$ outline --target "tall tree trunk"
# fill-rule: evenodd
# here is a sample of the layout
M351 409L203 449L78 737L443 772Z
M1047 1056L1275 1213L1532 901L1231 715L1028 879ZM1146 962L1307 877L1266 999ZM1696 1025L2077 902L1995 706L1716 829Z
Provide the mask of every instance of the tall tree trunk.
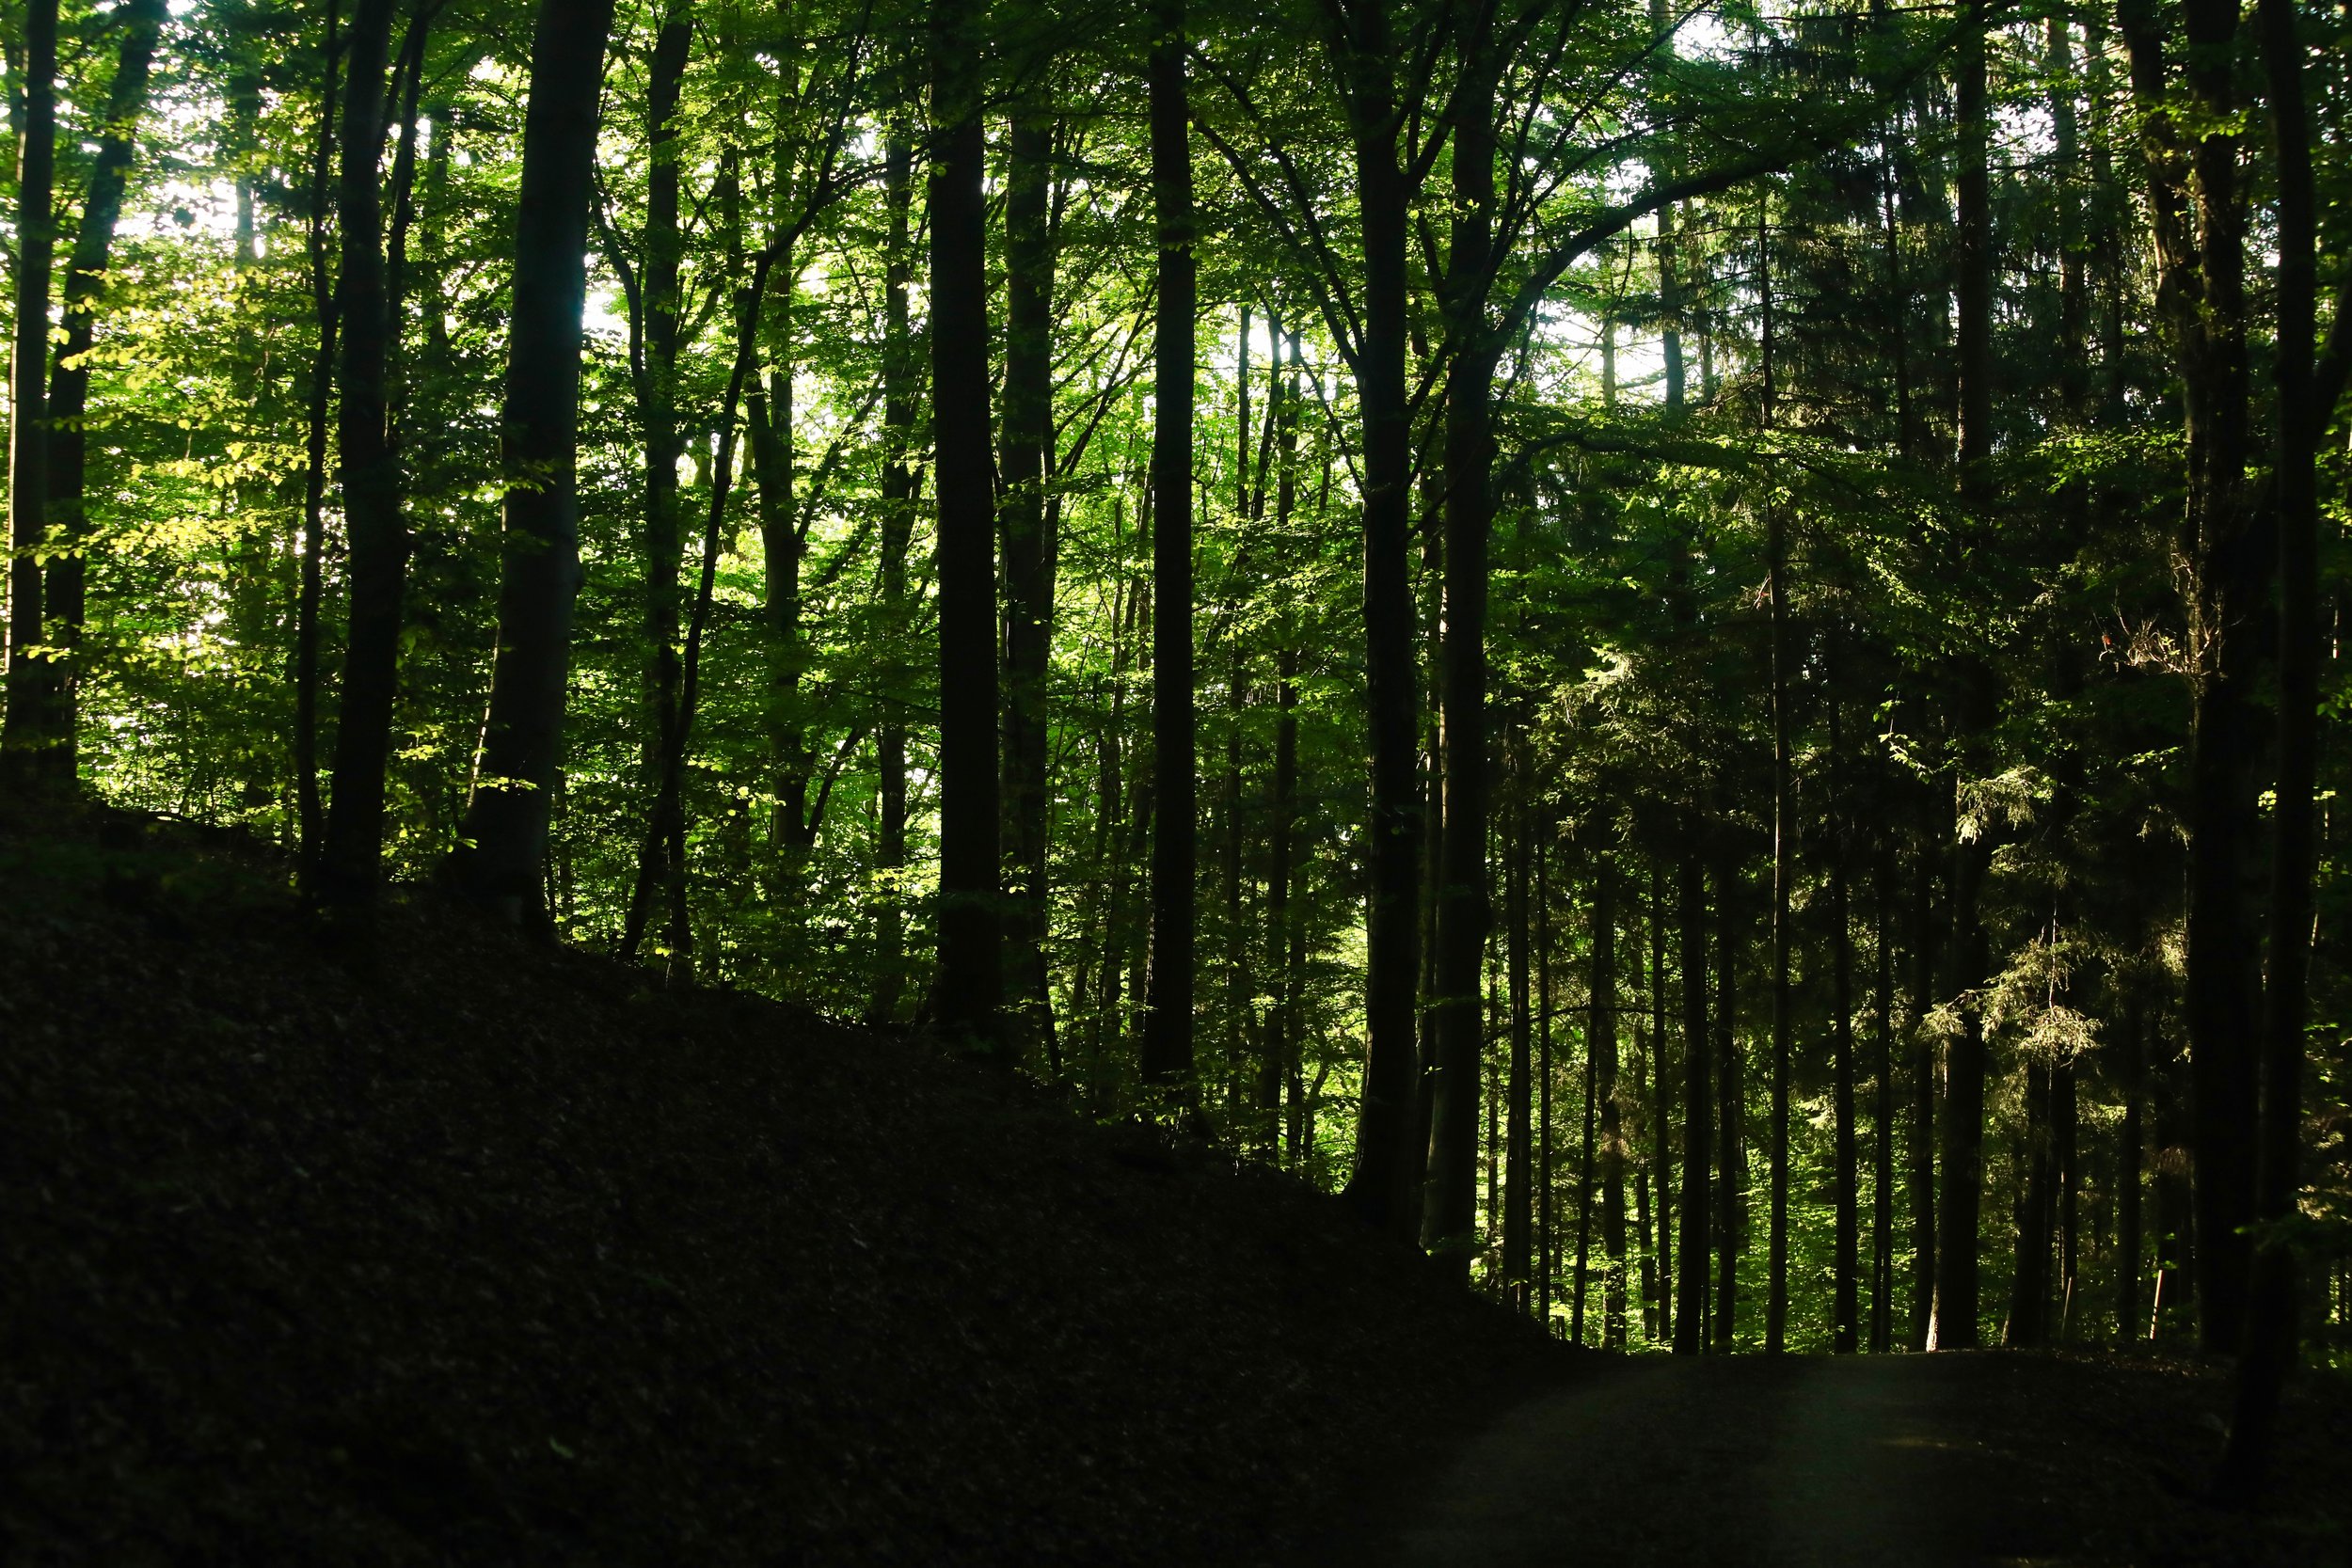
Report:
M1716 1168L1714 1240L1716 1276L1708 1339L1720 1351L1734 1349L1739 1309L1740 1263L1747 1236L1747 1170L1744 1136L1745 1090L1743 1066L1738 1045L1736 995L1739 952L1739 873L1737 863L1725 853L1715 860L1716 904L1715 1005L1713 1021L1715 1070Z
M1835 1153L1835 1245L1832 1316L1832 1350L1848 1354L1860 1349L1859 1291L1859 1150L1856 1122L1856 1069L1853 1022L1853 966L1849 828L1843 795L1841 704L1834 683L1838 671L1828 671L1828 734L1830 889L1829 916L1832 923Z
M2114 1254L2117 1341L2127 1342L2144 1337L2141 1279L2143 1268L2142 1208L2142 1165L2146 1136L2144 1116L2146 1089L2144 1022L2141 1004L2137 997L2127 1003L2119 1052L2119 1090L2122 1102L2116 1145L2116 1177L2117 1231Z
M1457 0L1454 10L1463 75L1454 94L1452 229L1441 306L1454 348L1444 414L1444 605L1440 669L1444 805L1437 911L1437 1066L1430 1160L1430 1211L1424 1239L1443 1255L1459 1246L1470 1224L1463 1162L1464 1129L1473 1126L1479 1092L1475 990L1477 959L1491 918L1486 900L1486 862L1490 794L1486 647L1492 504L1494 352L1485 316L1495 196L1495 63L1491 57L1491 9L1473 0Z
M2157 1151L2155 1186L2156 1275L2148 1338L2163 1341L2178 1340L2195 1323L2192 1278L2201 1240L2194 1228L2187 1080L2189 1075L2177 1042L2159 1041L2151 1057L2161 1066L2151 1085Z
M1908 1350L1926 1351L1931 1335L1936 1272L1937 1039L1927 1027L1928 1015L1934 1006L1938 929L1934 894L1935 846L1944 835L1947 797L1930 786L1919 789L1921 819L1912 872L1912 969L1909 1004L1909 1071L1911 1097L1906 1160L1906 1187L1912 1231L1911 1308L1906 1338Z
M2052 1168L2052 1069L2045 1061L2026 1064L2026 1116L2020 1159L2024 1180L2006 1343L2018 1348L2037 1347L2047 1339Z
M1961 996L1962 1028L1948 1047L1940 1146L1943 1162L1934 1317L1931 1337L1936 1349L1971 1348L1979 1344L1979 1267L1986 1053L1981 1006L1973 997L1989 974L1989 957L1979 900L1991 849L1981 833L1956 843L1952 894L1956 990ZM1989 171L1990 128L1984 20L1974 15L1960 45L1955 109L1959 126L1957 338L1960 404L1958 456L1961 493L1972 531L1982 530L1981 512L1990 502L1993 245ZM1995 714L1991 673L1975 654L1961 659L1960 736L1973 739L1990 730Z
M2233 63L2240 8L2232 0L2190 0L2182 7L2185 97L2201 130L2182 130L2154 8L2147 0L2127 0L2118 8L2142 121L2157 264L2157 302L2180 366L2188 478L2183 543L2192 670L2186 965L2184 1007L2194 1083L2196 1268L2201 1345L2209 1354L2238 1347L2251 1253L2245 1228L2255 1216L2258 1054L2246 1021L2261 1016L2263 912L2258 895L2262 739L2257 693L2272 566L2267 511L2247 492L2249 426L2244 240Z
M561 774L573 608L580 580L576 462L585 276L593 166L612 0L542 0L535 21L523 140L512 318L503 401L501 466L505 476L497 643L482 752L453 864L461 886L509 922L549 929L545 874L551 800Z
M1895 874L1895 854L1892 837L1882 838L1872 877L1873 913L1874 1011L1873 1117L1872 1302L1868 1349L1883 1354L1893 1348L1895 1141L1894 986L1890 910Z
M1675 1204L1673 1191L1676 1169L1673 1130L1673 1069L1669 1025L1670 1006L1666 979L1669 913L1666 873L1662 862L1653 862L1647 904L1650 944L1649 980L1654 1099L1653 1110L1655 1192L1655 1244L1659 1288L1660 1340L1670 1339L1676 1319L1676 1294L1678 1283L1674 1265Z
M97 314L134 150L134 135L145 105L152 56L167 9L161 0L127 0L115 13L124 31L107 97L99 149L85 189L82 216L62 287L63 332L47 393L49 523L55 534L55 549L45 572L45 613L54 629L51 706L45 715L55 728L40 750L40 761L56 789L72 789L77 776L78 648L85 619L87 548L89 531L85 501L87 466L85 428L89 376L86 359L94 343Z
M1362 429L1362 510L1367 699L1371 749L1366 996L1367 1053L1351 1199L1374 1227L1406 1239L1414 1235L1421 1218L1422 1148L1416 1143L1415 990L1418 973L1415 743L1416 682L1409 573L1409 406L1406 381L1408 193L1397 149L1399 108L1385 0L1360 0L1337 8L1333 55L1346 90L1363 246L1362 325L1357 388Z
M1702 1353L1709 1258L1710 1160L1714 1141L1711 1135L1710 1053L1707 1029L1707 986L1706 891L1702 863L1693 855L1681 860L1677 879L1683 1013L1684 1093L1683 1162L1678 1204L1680 1262L1674 1328L1674 1353L1688 1355Z
M1794 822L1791 814L1791 736L1787 582L1788 567L1785 509L1766 499L1772 757L1772 1065L1770 1234L1766 1351L1777 1354L1785 1349L1788 1299L1788 1196L1790 1029L1789 930ZM1758 271L1761 306L1761 426L1768 431L1773 426L1773 325L1770 263L1770 191L1761 199L1758 219Z
M330 272L328 235L340 62L342 57L338 0L328 0L321 57L321 109L313 150L306 239L308 269L316 329L307 396L305 480L294 654L291 675L294 702L293 749L296 788L300 878L306 894L315 894L319 863L324 851L325 823L317 756L321 628L324 589L325 499L329 411L339 337L338 304Z
M1536 1319L1549 1333L1551 1320L1550 1309L1557 1272L1556 1209L1553 1094L1554 1056L1552 1035L1554 1002L1551 969L1552 930L1548 871L1551 833L1548 830L1534 852L1534 937L1536 970L1538 1123L1536 1197L1537 1256Z
M2223 1495L2251 1498L2269 1479L2280 1391L2297 1351L2296 1257L2280 1228L2296 1212L2301 1137L2301 1089L2313 924L2313 876L2317 854L2315 791L2322 628L2318 597L2320 522L2315 461L2320 439L2332 423L2341 386L2328 387L2313 374L2318 208L2305 97L2305 50L2293 0L2259 0L2258 14L2277 160L2279 189L2275 477L2280 576L2277 827L2267 912L2271 942L2260 1040L2262 1075L2256 1220L2264 1228L2252 1253L2230 1439L2217 1481Z
M1009 1000L1018 1052L1036 1062L1058 1060L1047 970L1048 740L1045 698L1053 612L1053 560L1046 524L1045 488L1053 433L1052 326L1056 261L1052 236L1049 163L1055 135L1050 119L1025 107L1014 115L1009 135L1005 219L1007 338L1005 345L1001 520L1005 578L1005 800L1009 812L1012 882L1007 907Z
M8 783L27 793L44 788L56 773L46 755L57 740L57 683L45 626L41 561L49 543L49 425L46 407L51 300L56 227L54 194L57 15L56 0L25 0L23 127L19 139L10 438L8 610L5 719L0 721L0 761Z
M683 239L679 229L680 179L677 116L693 30L686 0L667 0L648 65L645 96L649 153L641 301L643 363L638 369L637 397L644 438L644 470L642 610L646 661L642 683L644 716L641 770L647 817L620 949L623 958L634 958L658 903L673 904L683 874L683 801L667 788L666 759L675 745L680 705L678 565L682 547L676 470L683 449L677 416Z
M1152 948L1142 1070L1146 1085L1197 1112L1193 1028L1195 1006L1197 790L1193 623L1193 510L1192 432L1196 361L1196 267L1185 65L1186 27L1184 0L1154 0L1155 37L1149 61L1152 178L1158 233L1152 483L1154 493L1153 765L1157 816L1152 860Z
M1584 1341L1584 1325L1589 1291L1589 1270L1592 1200L1594 1190L1597 1093L1594 1041L1587 1037L1582 1078L1582 1121L1578 1162L1576 1250L1571 1279L1571 1338L1581 1346Z
M1618 1100L1618 1065L1614 862L1604 841L1595 856L1592 920L1591 1028L1588 1048L1594 1061L1594 1089L1598 1101L1599 1166L1602 1243L1607 1270L1603 1282L1603 1346L1609 1349L1623 1348L1626 1330L1625 1142Z
M2052 1069L2052 1130L2058 1253L2057 1336L2061 1342L2070 1338L2079 1263L2079 1168L2078 1085L2074 1063L2067 1060Z
M349 553L346 652L318 894L329 905L358 910L373 905L381 878L381 855L407 548L397 463L388 439L388 365L397 325L388 309L380 165L388 120L386 77L394 0L360 0L354 16L341 140L339 318L341 323L339 460Z
M909 321L914 259L911 230L913 135L902 113L890 118L884 132L884 203L887 215L884 339L882 351L883 405L878 587L886 632L883 709L876 738L879 804L877 866L884 880L878 910L877 967L868 1018L879 1024L896 1021L906 984L905 936L907 899L902 879L907 861L907 709L913 674L895 651L909 635L907 566L915 510L915 481L912 453L921 369Z
M1003 991L999 911L996 603L988 323L979 19L971 0L932 0L930 7L932 155L930 190L931 387L938 561L941 820L938 965L932 1010L940 1028L959 1048L991 1059L1005 1059L1008 1042L1000 1019Z
M1528 953L1530 916L1531 857L1542 851L1531 842L1527 796L1530 786L1526 735L1515 732L1510 741L1511 783L1508 815L1509 837L1506 893L1506 944L1510 1017L1507 1133L1509 1180L1503 1213L1503 1277L1510 1299L1523 1311L1528 1305L1534 1195L1530 1169L1533 1105Z

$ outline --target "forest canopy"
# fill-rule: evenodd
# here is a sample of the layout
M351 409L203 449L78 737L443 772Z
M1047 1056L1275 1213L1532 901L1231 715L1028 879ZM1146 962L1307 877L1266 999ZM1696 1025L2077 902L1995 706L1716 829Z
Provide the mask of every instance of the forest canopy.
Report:
M2343 1360L2352 1314L2352 1068L2335 796L2344 773L2346 15L2293 0L2037 0L2014 5L1645 0L12 0L6 12L11 450L5 785L241 828L285 849L324 916L357 929L400 882L437 879L506 920L697 985L750 988L879 1025L921 1024L1104 1117L1161 1117L1322 1186L1577 1338L1620 1346L1889 1349L2099 1338Z

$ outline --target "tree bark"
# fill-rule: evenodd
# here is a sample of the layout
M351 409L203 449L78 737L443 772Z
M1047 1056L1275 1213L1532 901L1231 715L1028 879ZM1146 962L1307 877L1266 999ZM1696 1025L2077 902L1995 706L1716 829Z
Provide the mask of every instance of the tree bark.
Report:
M2194 1082L2196 1266L2201 1347L2213 1354L2238 1347L2251 1253L2244 1228L2254 1217L2259 1057L2246 1022L2261 1014L2263 909L2254 890L2259 868L2262 739L2257 694L2272 561L2266 514L2247 492L2249 433L2243 210L2233 63L2240 9L2233 0L2190 0L2181 8L2186 96L2203 130L2182 131L2169 105L2175 97L2154 8L2145 0L2126 0L2118 10L2139 108L2155 243L2158 313L2168 324L2180 369L2188 481L2183 536L2192 672L2186 967L2184 1006Z
M913 138L903 115L892 116L884 131L884 200L886 223L882 473L880 483L878 590L886 629L883 711L876 735L879 807L877 867L885 880L878 909L877 972L867 1017L876 1024L896 1022L906 985L905 932L908 806L906 707L913 673L895 651L909 634L907 566L915 511L915 481L912 453L921 369L909 321L914 254L911 232Z
M548 929L545 873L551 799L560 777L573 608L580 580L576 463L585 275L594 153L612 0L541 0L533 38L516 234L513 315L504 390L502 535L497 645L482 752L453 864L461 886L509 921Z
M1786 518L1784 509L1766 498L1771 699L1773 743L1772 778L1773 840L1772 936L1772 1159L1766 1351L1777 1354L1785 1349L1788 1299L1788 1190L1790 1029L1789 928L1794 823L1790 813L1791 724L1789 713ZM1773 325L1770 263L1770 193L1760 204L1758 221L1758 269L1761 308L1760 362L1762 369L1760 424L1768 432L1773 424Z
M1158 235L1153 445L1153 775L1157 815L1152 848L1152 945L1141 1075L1149 1087L1197 1117L1194 1052L1197 917L1196 901L1197 792L1194 642L1192 432L1196 361L1196 267L1185 65L1185 12L1183 0L1155 0L1150 77L1152 182Z
M373 905L382 877L381 855L407 548L397 463L388 439L388 364L397 325L388 309L379 162L388 127L386 76L394 0L359 0L353 20L341 140L339 318L341 325L338 450L349 552L346 651L318 893L329 906L359 911Z
M1530 1167L1533 1110L1528 946L1529 942L1531 859L1541 850L1530 842L1531 816L1525 800L1530 784L1525 735L1514 735L1510 744L1512 780L1508 814L1509 841L1506 891L1506 957L1510 1014L1507 1138L1508 1182L1502 1219L1502 1268L1507 1298L1525 1311L1530 1296L1534 1192Z
M1478 958L1491 919L1485 894L1490 782L1486 641L1492 522L1493 381L1497 360L1486 320L1495 197L1494 62L1491 56L1491 8L1471 0L1457 0L1454 11L1463 76L1454 95L1452 213L1449 259L1440 302L1454 348L1444 412L1444 604L1439 681L1444 798L1437 912L1436 997L1437 1065L1429 1170L1431 1207L1424 1240L1443 1256L1460 1247L1471 1223L1462 1156L1464 1129L1473 1126L1479 1092L1475 991Z
M1932 1349L1972 1348L1979 1342L1979 1235L1983 1184L1982 1155L1986 1057L1981 1006L1972 997L1989 974L1989 954L1978 902L1991 853L1982 832L1956 843L1952 888L1956 990L1961 996L1962 1028L1947 1053L1940 1147L1943 1162ZM1956 113L1959 124L1957 344L1960 404L1958 462L1962 500L1976 515L1990 503L1993 245L1991 227L1989 161L1990 135L1985 29L1979 13L1962 40L1957 69ZM1990 730L1995 714L1991 673L1973 653L1962 657L1959 734L1973 738ZM1970 516L1971 531L1981 530L1981 517Z
M1706 895L1703 865L1695 856L1683 857L1677 876L1683 1006L1684 1100L1682 1179L1678 1196L1679 1270L1673 1340L1675 1354L1699 1354L1703 1350L1709 1247L1711 1129L1710 1056L1707 1028L1707 982Z
M642 599L646 662L643 679L644 720L641 767L648 816L619 953L634 958L658 902L674 912L664 941L674 964L690 933L683 929L685 827L681 791L671 788L667 759L677 746L681 709L680 605L677 575L682 547L676 467L683 450L677 413L683 241L679 227L680 180L676 119L693 33L686 0L668 0L649 62L645 94L649 164L641 302L643 361L638 373L638 403L644 436L645 473ZM779 415L789 429L788 392ZM797 551L786 551L786 561L797 574ZM789 286L789 263L779 276ZM789 530L789 501L782 510Z
M1359 0L1335 8L1331 52L1346 95L1364 257L1358 395L1362 432L1362 516L1367 698L1371 758L1366 998L1367 1049L1351 1201L1375 1228L1409 1240L1420 1223L1422 1150L1417 1142L1415 993L1418 970L1415 746L1416 683L1409 571L1409 406L1406 382L1408 192L1397 150L1399 111L1387 0Z
M306 239L308 268L316 328L307 397L305 481L292 681L294 702L293 749L297 800L299 877L306 894L315 894L325 837L325 812L319 784L318 748L321 620L324 592L324 514L329 414L339 334L338 303L330 274L328 235L341 46L338 0L327 0L321 66L321 109L313 150Z
M1921 817L1912 870L1912 921L1908 1067L1911 1095L1908 1134L1906 1185L1912 1232L1911 1310L1905 1343L1912 1352L1925 1352L1931 1335L1936 1272L1937 1039L1927 1028L1927 1016L1934 1006L1938 929L1934 894L1935 846L1946 830L1945 798L1931 786L1919 788Z
M8 784L27 794L44 790L56 774L46 754L56 742L57 685L45 625L41 556L49 543L49 426L46 407L50 320L56 230L54 193L57 14L56 0L26 0L24 21L23 128L19 137L10 436L8 610L5 718L0 720L0 769Z
M2233 1425L2216 1484L2222 1496L2251 1500L2269 1481L2281 1388L2296 1354L2296 1259L2281 1227L2296 1212L2301 1137L2301 1095L2314 908L2312 884L2318 847L2315 800L2322 626L2318 598L2321 528L2315 467L2319 441L2334 420L2334 391L2318 389L2313 372L2318 213L2297 9L2291 0L2259 0L2258 12L2279 181L2275 473L2280 581L2277 827L2267 911L2271 939L2260 1041L2262 1072L2255 1218L2263 1228L2253 1249L2234 1393Z
M982 43L973 0L933 0L930 8L932 157L930 189L931 388L938 562L941 825L938 959L932 1011L940 1029L958 1048L987 1059L1004 1060L1009 1043L1000 1020L1003 992L999 905L997 720L999 711L993 455L991 436L983 142L977 59Z
M1890 911L1895 875L1894 846L1891 837L1882 840L1873 875L1874 1036L1872 1271L1872 1304L1868 1349L1881 1354L1892 1351L1894 1314L1894 1196L1896 1187L1894 1038L1894 972Z
M1595 888L1592 914L1591 1032L1587 1046L1594 1061L1594 1091L1598 1100L1598 1170L1602 1243L1607 1270L1603 1282L1603 1347L1622 1349L1626 1332L1625 1142L1618 1100L1619 1056L1617 1032L1614 862L1605 846L1594 857Z
M1835 1153L1835 1223L1831 1349L1837 1354L1851 1354L1860 1349L1859 1293L1859 1150L1856 1119L1856 1069L1853 1021L1853 968L1849 830L1843 795L1841 704L1835 684L1829 685L1827 719L1830 862L1829 918L1832 923ZM1828 677L1833 684L1837 673L1833 667Z
M1029 1059L1051 1062L1058 1058L1046 962L1049 779L1045 700L1053 614L1053 543L1047 535L1045 491L1053 434L1052 337L1056 262L1052 231L1049 162L1055 133L1050 118L1025 107L1014 113L1009 134L1005 220L1007 314L1001 473L1006 488L1000 506L1005 580L1005 800L1009 814L1012 882L1007 903L1009 1001L1017 1051Z
M47 393L49 519L56 548L45 572L43 609L55 636L47 718L55 729L39 749L53 787L69 791L77 780L79 645L85 619L87 551L89 531L85 501L87 465L85 430L89 374L85 358L94 344L97 315L134 151L134 135L145 106L152 58L167 9L161 0L127 0L115 13L124 30L107 96L99 149L85 189L82 215L62 287L63 331Z
M1747 1164L1744 1139L1745 1085L1736 1027L1737 970L1740 948L1738 918L1740 879L1737 863L1725 854L1715 861L1716 904L1715 1005L1713 1021L1715 1072L1716 1168L1714 1240L1716 1275L1708 1338L1717 1350L1734 1349L1740 1300L1740 1263L1746 1239Z

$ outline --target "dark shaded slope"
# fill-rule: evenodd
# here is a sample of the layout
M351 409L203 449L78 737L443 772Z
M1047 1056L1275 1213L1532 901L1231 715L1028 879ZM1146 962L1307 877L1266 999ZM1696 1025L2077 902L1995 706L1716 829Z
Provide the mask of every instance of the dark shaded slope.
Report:
M1352 1475L1388 1473L1432 1432L1563 1364L1532 1329L1447 1286L1419 1257L1365 1236L1327 1197L1142 1136L1089 1128L1032 1090L932 1056L919 1042L847 1030L753 998L655 993L637 971L526 944L434 906L395 912L367 974L323 946L258 859L117 817L107 826L0 837L0 881L18 914L0 935L0 1557L11 1561L1211 1563L1272 1560Z

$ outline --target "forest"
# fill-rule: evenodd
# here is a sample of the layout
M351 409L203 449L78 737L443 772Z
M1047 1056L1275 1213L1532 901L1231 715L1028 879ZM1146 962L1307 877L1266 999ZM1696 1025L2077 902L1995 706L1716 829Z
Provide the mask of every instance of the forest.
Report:
M0 793L229 829L282 855L315 922L359 946L428 887L529 936L631 964L658 993L753 992L867 1030L917 1031L1105 1126L1144 1122L1313 1187L1558 1338L1610 1351L1892 1352L2074 1345L2234 1358L2224 1490L2255 1485L2290 1366L2352 1367L2352 929L2334 804L2347 775L2346 374L2352 374L2352 11L2311 0L8 0L8 578Z

